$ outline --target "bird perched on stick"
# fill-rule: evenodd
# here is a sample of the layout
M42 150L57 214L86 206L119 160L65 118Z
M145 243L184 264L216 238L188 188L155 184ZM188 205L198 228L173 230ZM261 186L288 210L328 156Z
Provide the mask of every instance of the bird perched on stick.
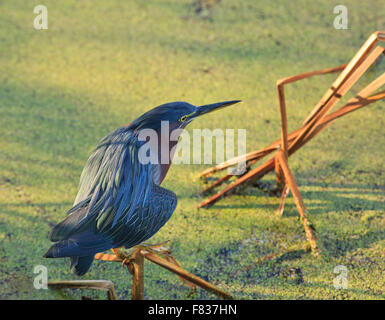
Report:
M80 178L79 190L73 207L67 212L68 216L53 228L50 234L50 240L55 242L45 254L46 258L71 257L71 270L79 276L84 275L89 269L93 261L95 254L110 249L123 247L131 248L150 238L168 221L176 207L177 197L173 192L160 186L166 175L171 164L172 153L168 161L164 161L162 152L167 151L168 156L176 145L178 137L186 126L197 117L215 110L240 102L235 100L206 105L198 107L185 102L174 102L161 105L145 113L133 122L126 126L118 129L102 139L87 161ZM149 139L142 139L141 135L147 131L156 132L156 141L150 141L152 136L145 134ZM166 122L167 135L162 134L162 126ZM148 152L156 155L148 160ZM170 142L170 135L175 136Z

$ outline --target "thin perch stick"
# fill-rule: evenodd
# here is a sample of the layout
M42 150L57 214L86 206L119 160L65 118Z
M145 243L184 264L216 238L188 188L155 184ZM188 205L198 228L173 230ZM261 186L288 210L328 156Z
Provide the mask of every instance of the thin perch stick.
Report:
M136 250L133 256L132 269L132 300L144 300L144 258L140 251L141 250Z
M171 261L167 261L166 259L162 258L155 254L144 249L140 249L136 251L139 252L141 256L150 261L174 273L179 277L185 280L187 284L191 283L200 287L206 290L214 293L224 299L232 299L232 296L226 292L220 289L200 278L188 272L182 268L177 264L175 259L171 259ZM100 254L95 255L95 259L110 261L122 262L124 258L122 257L118 257L115 255L99 253Z
M141 250L141 254L148 260L178 275L188 281L193 283L198 286L206 290L214 293L224 299L232 299L232 296L226 292L220 289L200 278L188 272L180 267L173 264L161 258L156 255L145 250Z

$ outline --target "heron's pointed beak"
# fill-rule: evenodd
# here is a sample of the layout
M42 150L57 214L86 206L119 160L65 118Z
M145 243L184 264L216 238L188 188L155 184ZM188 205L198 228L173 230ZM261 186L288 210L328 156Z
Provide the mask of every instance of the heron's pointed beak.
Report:
M220 102L216 103L207 105L200 106L198 107L196 112L193 115L194 118L211 112L234 104L241 102L241 100L233 100L231 101Z

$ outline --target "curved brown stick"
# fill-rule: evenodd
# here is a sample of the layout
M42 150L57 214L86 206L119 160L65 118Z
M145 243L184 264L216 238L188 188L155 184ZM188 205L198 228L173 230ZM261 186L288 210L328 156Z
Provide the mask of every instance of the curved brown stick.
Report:
M48 287L54 289L58 290L67 288L74 289L89 289L102 290L107 291L108 299L111 300L117 300L117 298L114 287L113 283L111 281L103 280L75 280L73 281L52 281L48 282Z
M305 120L303 124L305 125L309 123L313 118L316 115L323 109L323 107L327 102L335 93L346 80L352 73L361 63L365 59L367 54L371 51L378 41L385 41L385 32L381 31L377 31L370 35L370 36L367 40L350 61L346 67L332 84L331 88L327 90L327 91L313 110L310 114Z
M286 104L285 104L283 88L278 88L280 102L282 126L281 139L274 142L266 148L249 153L245 156L247 160L258 159L279 148L280 144L290 144L290 155L328 126L336 119L344 115L376 101L383 99L382 93L367 97L385 83L385 75L384 73L365 88L354 98L349 100L347 104L329 115L322 115L319 119L318 123L313 127L305 125L295 131L287 136ZM355 69L351 68L353 71L345 82L341 81L343 84L340 90L343 95L350 88L384 50L380 45L368 56L363 58L361 66ZM214 203L228 192L240 184L247 180L261 177L275 167L266 163L268 168L262 165L245 178L239 181L240 178L230 186L198 205L198 208ZM316 71L282 79L277 82L278 86L299 80L312 75L339 71L346 65L342 65L334 68ZM201 174L205 176L228 167L237 163L238 158L234 158L217 166L206 170ZM227 175L219 179L213 184L203 191L211 190L232 177ZM385 32L376 32L370 37L384 37L380 40L385 40ZM333 105L329 105L329 109L341 98L338 96L336 101L332 101ZM261 175L258 174L258 169L267 171ZM303 142L297 143L302 134L304 137ZM307 134L305 131L310 129ZM244 159L244 155L240 158ZM288 138L284 139L285 135Z
M277 86L280 86L284 84L288 84L291 83L307 78L317 75L323 75L331 73L335 73L344 70L347 65L348 64L344 64L331 68L329 68L307 72L292 76L284 78L281 79L277 81Z
M321 122L326 115L340 99L356 82L362 75L374 62L384 51L385 49L380 46L378 46L367 56L364 57L362 62L348 77L342 85L335 89L327 102L319 108L313 118L309 122L305 124L302 131L295 139L291 144L289 148L298 148L300 144L300 141L304 139L306 135L311 135L312 131L316 129L317 123Z

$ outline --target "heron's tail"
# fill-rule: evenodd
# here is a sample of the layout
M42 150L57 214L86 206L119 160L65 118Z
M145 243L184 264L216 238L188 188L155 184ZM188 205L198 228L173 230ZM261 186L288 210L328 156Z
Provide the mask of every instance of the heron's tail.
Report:
M91 266L95 254L113 248L112 240L107 239L101 234L96 234L91 231L87 230L74 235L69 239L59 241L53 244L44 255L45 258L54 258L71 257L71 270L76 274L80 276L85 274Z
M71 255L72 248L73 242L66 240L53 244L43 257L48 258L70 257L71 261L71 270L75 275L81 276L85 274L89 269L94 259L94 254L90 255L75 256ZM78 252L78 253L83 254L85 253Z
M71 257L71 271L75 274L79 276L81 276L85 274L89 269L91 266L94 259L94 255L90 255L92 256L83 256Z

